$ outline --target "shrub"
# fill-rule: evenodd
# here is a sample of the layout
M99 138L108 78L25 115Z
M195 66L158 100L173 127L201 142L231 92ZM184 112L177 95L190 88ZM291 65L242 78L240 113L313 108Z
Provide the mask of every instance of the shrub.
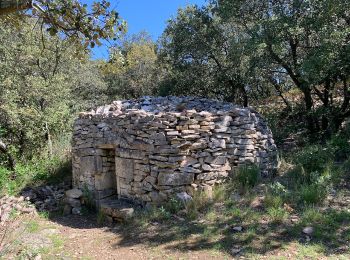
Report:
M323 202L327 194L327 188L324 186L316 183L314 184L301 186L298 192L300 201L301 202L305 204L310 205L319 204Z
M160 207L153 211L153 220L166 220L170 218L171 217L171 213L166 210L163 206Z
M11 181L11 171L5 168L0 166L0 195L8 190L7 184Z
M138 216L133 219L136 220L132 223L137 224L137 223L143 225L153 221L161 222L170 219L172 214L168 211L166 210L164 206L159 207L155 206L153 206L144 211L142 211L138 212Z
M346 160L342 166L342 171L343 169L344 173L350 175L350 159Z
M347 159L350 155L350 147L349 143L350 135L350 131L348 130L347 132L338 134L333 136L330 141L329 143L331 147L335 150L335 159L339 160L343 160Z
M258 182L260 175L260 170L258 166L254 164L252 165L246 165L239 167L236 176L236 178L241 187L245 189L248 188L254 187Z
M320 145L314 145L306 147L304 149L300 151L295 155L294 160L293 160L295 164L300 166L304 169L307 174L309 174L313 172L320 172L324 171L327 166L333 161L334 157L334 149L331 147L324 147Z
M27 185L31 184L31 185L35 184L38 185L44 183L53 183L62 181L65 177L71 174L71 164L70 160L66 157L62 157L56 156L57 157L49 158L34 159L27 163L17 163L14 173L6 169L7 168L0 167L0 191L3 193L7 193L13 195L17 193L21 190Z
M316 183L322 184L326 185L329 181L331 178L332 172L336 173L335 172L335 168L331 166L326 166L321 170L323 171L315 171L311 172L306 170L303 166L299 165L298 165L286 174L290 182L289 184L292 186L309 185Z

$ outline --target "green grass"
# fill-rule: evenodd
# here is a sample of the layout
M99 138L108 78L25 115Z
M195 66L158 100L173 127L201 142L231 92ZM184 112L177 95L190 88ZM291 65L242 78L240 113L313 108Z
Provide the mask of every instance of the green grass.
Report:
M62 157L58 156L53 158L33 159L32 161L25 163L17 162L14 172L7 169L0 165L0 194L4 194L15 195L25 187L29 185L32 186L39 185L44 183L47 184L61 182L63 179L71 174L71 165L70 160L66 157Z
M300 202L305 204L306 205L310 205L321 204L324 200L327 194L327 187L326 187L322 185L314 184L310 184L312 185L303 185L299 188L298 193L297 193L300 199Z
M267 215L268 215L270 220L275 223L280 223L287 219L287 218L289 215L289 214L284 208L280 207L272 207L267 209Z
M260 175L260 171L258 166L254 164L252 165L244 165L239 167L236 174L236 179L237 181L240 185L242 189L246 190L253 187L258 183Z
M40 227L38 222L34 220L32 220L27 223L26 224L26 228L28 232L33 233L38 232Z
M267 193L265 197L264 204L266 208L278 208L283 206L284 200L281 195L275 195L271 193Z

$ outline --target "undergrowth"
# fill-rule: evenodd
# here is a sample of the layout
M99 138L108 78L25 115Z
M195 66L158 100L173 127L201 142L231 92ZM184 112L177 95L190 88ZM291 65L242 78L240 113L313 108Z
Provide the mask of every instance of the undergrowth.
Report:
M41 155L39 155L31 159L30 161L24 160L18 160L13 171L10 170L0 163L0 194L6 194L15 195L25 187L28 186L35 186L44 184L48 184L60 182L66 178L69 178L71 174L71 156L68 148L70 145L66 137L67 141L54 143L53 148L53 153L50 157L45 149Z

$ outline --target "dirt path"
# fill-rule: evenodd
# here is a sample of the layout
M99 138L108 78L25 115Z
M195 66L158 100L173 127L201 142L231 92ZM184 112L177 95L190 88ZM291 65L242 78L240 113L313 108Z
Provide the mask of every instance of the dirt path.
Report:
M37 217L33 218L21 218L12 223L4 246L0 252L0 259L33 259L37 260L44 259L123 259L218 259L226 259L231 258L217 251L203 250L177 250L173 248L177 247L173 241L162 243L153 241L152 244L142 240L139 235L138 237L128 236L125 232L125 226L120 224L113 227L101 226L96 225L96 219L92 217L88 218L85 216L71 216L67 217L60 217L53 219L44 219ZM155 239L158 235L154 233Z
M61 250L50 250L53 252L41 257L50 259L57 257L57 259L134 259L226 259L230 259L231 257L220 252L211 250L202 249L191 250L186 247L186 250L176 249L179 244L185 241L162 241L162 237L157 238L157 231L158 227L147 229L147 234L138 234L134 236L133 232L128 232L132 227L127 227L122 224L117 224L113 226L97 226L96 216L70 216L66 217L60 216L55 218L46 220L40 220L47 223L41 223L40 226L48 226L52 229L57 229L56 235L62 242L60 246ZM186 244L190 247L190 239L187 239ZM149 241L150 235L153 239Z

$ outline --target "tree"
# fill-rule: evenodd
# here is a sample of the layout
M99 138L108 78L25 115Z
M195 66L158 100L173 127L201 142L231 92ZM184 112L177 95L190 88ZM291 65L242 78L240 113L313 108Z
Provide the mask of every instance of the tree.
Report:
M217 12L225 21L239 25L249 36L246 47L253 50L252 55L260 64L266 68L266 77L271 79L278 87L281 78L288 77L303 94L304 105L308 127L312 134L320 130L328 132L337 130L344 119L350 115L350 98L349 82L350 48L349 44L350 36L349 26L350 22L350 1L324 0L313 1L291 0L250 1L242 0L231 1L227 0L212 1L216 6ZM334 98L341 89L340 99ZM316 111L320 112L321 116L317 115Z
M168 82L163 88L169 88L169 93L180 94L191 94L219 98L226 101L238 103L247 106L249 97L254 97L253 92L258 90L256 83L258 79L244 47L246 36L244 31L240 27L233 23L225 23L214 11L213 6L209 5L207 7L189 6L183 9L179 9L177 16L169 21L167 26L160 40L160 48L159 55L161 63L166 65L169 74L167 78Z
M77 112L87 108L99 102L96 98L101 98L102 94L96 97L91 94L104 92L105 86L99 75L95 64L91 63L80 44L72 45L72 43L57 36L51 36L47 33L40 34L40 28L36 24L34 19L27 19L20 22L20 26L14 28L12 22L0 21L0 80L0 138L4 144L7 144L7 150L16 155L23 158L29 158L35 153L50 146L50 142L62 135L70 133L72 120ZM43 36L45 41L45 48L42 44Z
M115 98L136 98L141 96L154 94L157 85L159 74L156 62L157 61L156 46L150 37L146 32L141 32L141 33L122 39L120 44L110 49L110 56L107 63L101 64L101 68L109 87L109 96Z
M34 18L38 18L42 28L46 30L52 35L59 33L61 33L73 39L81 41L87 46L93 47L101 44L101 39L109 39L117 37L118 33L125 29L125 23L120 18L118 14L115 10L111 10L110 6L110 2L105 0L94 2L90 8L85 4L83 4L76 0L49 0L51 1L41 0L32 1L26 0L8 0L4 1L0 1L0 19L7 16L6 14L27 9L30 9L24 13L19 13L20 18L28 14Z

